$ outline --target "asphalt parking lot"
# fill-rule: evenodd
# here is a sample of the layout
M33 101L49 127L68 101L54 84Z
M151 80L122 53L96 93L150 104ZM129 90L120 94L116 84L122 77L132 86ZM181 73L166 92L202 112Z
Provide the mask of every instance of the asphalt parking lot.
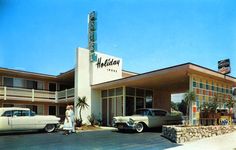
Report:
M136 133L130 132L126 133L122 133L115 131L108 131L92 131L88 132L76 133L66 136L67 135L62 135L62 132L48 133L30 132L28 133L0 134L0 150L11 150L15 149L20 150L26 150L24 149L31 150L55 149L62 150L66 149L68 150L75 149L79 150L94 149L98 150L106 149L104 150L111 149L113 150L118 149L132 149L136 150L149 149L153 149L158 150L175 147L180 145L173 143L161 136L160 131L150 131L142 133Z

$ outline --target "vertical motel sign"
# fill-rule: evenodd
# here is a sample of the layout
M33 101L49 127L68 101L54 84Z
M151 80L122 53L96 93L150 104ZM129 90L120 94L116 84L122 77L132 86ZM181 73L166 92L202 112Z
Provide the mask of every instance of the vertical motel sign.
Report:
M97 38L96 34L97 22L96 24L97 19L97 15L95 11L93 11L89 13L88 18L88 48L90 51L90 61L92 62L97 61L97 57L95 53L95 52L97 49L97 42L96 44Z
M223 74L225 75L230 73L231 72L230 65L230 60L228 59L224 59L226 60L222 60L218 61L218 71Z

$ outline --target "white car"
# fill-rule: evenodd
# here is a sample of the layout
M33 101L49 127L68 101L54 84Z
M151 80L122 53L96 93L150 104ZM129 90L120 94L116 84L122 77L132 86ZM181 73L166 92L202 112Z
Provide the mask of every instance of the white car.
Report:
M35 115L35 113L28 108L7 107L6 107L2 107L4 108L0 108L0 132L11 131L30 130L39 130L43 129L47 132L52 132L58 127L60 118L50 115L45 116L41 115Z
M172 114L167 112L167 111L160 109L150 109L144 108L142 109L138 109L134 115L130 116L121 116L113 117L112 123L114 127L118 128L119 131L130 129L135 130L138 132L142 132L145 128L151 128L160 127L163 125L178 124L182 124L182 115L180 114Z

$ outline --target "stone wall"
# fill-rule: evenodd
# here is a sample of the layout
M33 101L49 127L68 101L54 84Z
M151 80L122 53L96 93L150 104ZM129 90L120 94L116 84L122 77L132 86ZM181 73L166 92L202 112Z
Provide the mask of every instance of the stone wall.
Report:
M167 126L163 126L162 131L162 135L167 138L174 142L178 143L182 143L186 142L200 139L210 137L224 134L233 132L235 130L234 126L195 126L191 126L187 127L183 126L171 126L165 125Z

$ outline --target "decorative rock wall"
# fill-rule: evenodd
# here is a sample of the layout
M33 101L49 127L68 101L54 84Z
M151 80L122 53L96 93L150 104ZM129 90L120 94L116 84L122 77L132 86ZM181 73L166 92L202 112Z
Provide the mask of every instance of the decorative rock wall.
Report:
M212 126L187 126L189 127L183 126L165 125L162 128L162 135L167 138L174 142L178 143L182 143L186 142L200 139L210 137L224 134L233 132L235 130L234 126Z

